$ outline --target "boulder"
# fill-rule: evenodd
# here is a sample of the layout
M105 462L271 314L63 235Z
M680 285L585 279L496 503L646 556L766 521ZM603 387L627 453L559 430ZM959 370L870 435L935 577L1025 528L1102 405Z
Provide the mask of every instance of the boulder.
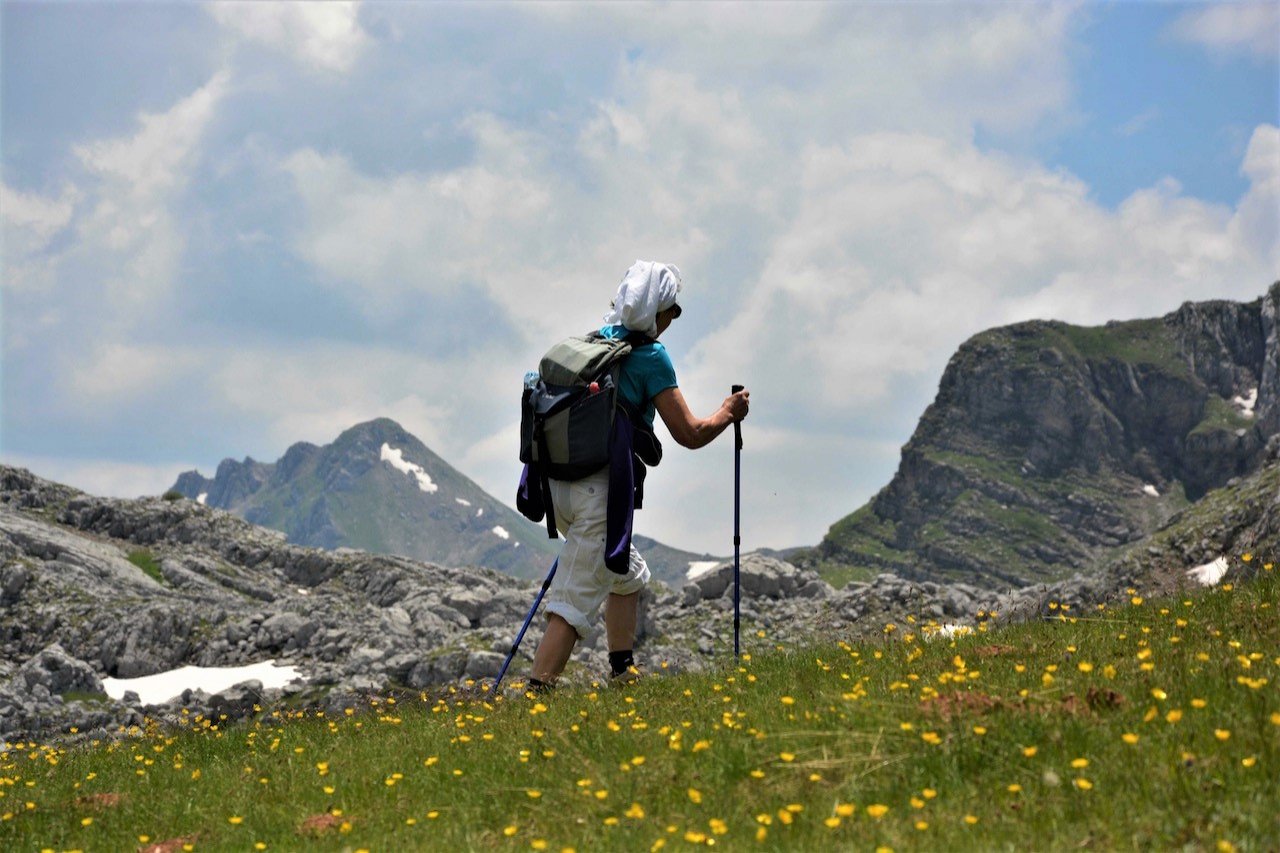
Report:
M7 605L17 601L23 590L31 580L31 572L19 563L0 568L0 605Z
M487 651L476 651L469 654L464 669L464 674L471 678L496 678L505 659L505 655Z
M70 693L106 694L102 682L92 666L67 654L59 643L47 647L19 667L15 680L24 684L33 693L41 686L52 694L63 695Z
M252 679L235 685L209 697L208 706L211 713L215 715L225 715L231 719L238 719L246 716L253 712L255 706L263 702L263 683L258 680Z

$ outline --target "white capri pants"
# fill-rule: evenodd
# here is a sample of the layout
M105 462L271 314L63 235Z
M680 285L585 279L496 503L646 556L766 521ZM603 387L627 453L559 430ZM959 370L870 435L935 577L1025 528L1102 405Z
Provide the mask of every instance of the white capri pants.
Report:
M650 578L650 569L635 547L631 546L628 572L624 575L608 570L604 561L609 473L607 468L577 481L550 480L557 527L566 537L560 553L557 571L548 592L546 612L560 616L584 638L609 593L624 595L636 592L646 586Z

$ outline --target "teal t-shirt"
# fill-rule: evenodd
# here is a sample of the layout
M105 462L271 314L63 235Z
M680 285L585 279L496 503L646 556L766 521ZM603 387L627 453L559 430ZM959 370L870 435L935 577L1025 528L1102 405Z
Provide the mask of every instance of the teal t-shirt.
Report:
M662 391L678 386L673 363L663 344L655 341L652 345L643 346L633 351L622 364L619 381L619 393L623 400L636 407L642 414L648 426L653 427L656 410L652 399ZM601 334L612 339L625 338L629 331L623 325L610 325L600 329Z

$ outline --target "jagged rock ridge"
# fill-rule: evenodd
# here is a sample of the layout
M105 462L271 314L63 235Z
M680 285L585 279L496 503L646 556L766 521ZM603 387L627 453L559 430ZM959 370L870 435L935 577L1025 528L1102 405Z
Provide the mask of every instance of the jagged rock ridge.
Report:
M1277 315L1280 311L1280 282L1261 299L1245 304L1223 301L1188 303L1166 317L1085 328L1058 322L1029 322L983 332L965 343L947 365L937 396L904 449L895 478L867 505L834 524L819 546L797 560L849 578L888 570L906 577L964 580L983 586L1007 586L1050 580L1103 563L1119 548L1139 540L1207 492L1259 467L1269 438L1280 432L1280 364L1277 359Z

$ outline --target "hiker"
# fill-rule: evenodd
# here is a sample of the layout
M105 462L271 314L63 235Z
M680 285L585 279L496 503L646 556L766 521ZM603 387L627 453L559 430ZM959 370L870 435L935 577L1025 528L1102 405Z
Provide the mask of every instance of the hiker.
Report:
M610 500L610 473L620 460L614 459L601 470L575 481L550 480L554 520L566 538L559 557L559 569L549 588L546 631L535 653L529 685L538 692L552 685L564 669L579 638L585 635L603 603L612 678L619 682L632 682L639 676L633 653L640 590L648 583L651 574L643 558L627 540L626 564L606 568L606 525L619 500ZM674 366L664 346L656 340L682 312L678 300L682 285L680 270L672 264L638 261L626 271L600 334L613 339L645 337L622 362L619 378L619 396L630 411L637 438L637 456L646 457L638 448L641 437L651 436L656 411L676 442L689 449L702 448L749 412L749 391L733 393L709 417L699 418L691 412L678 385ZM635 507L639 509L644 466L637 464Z

